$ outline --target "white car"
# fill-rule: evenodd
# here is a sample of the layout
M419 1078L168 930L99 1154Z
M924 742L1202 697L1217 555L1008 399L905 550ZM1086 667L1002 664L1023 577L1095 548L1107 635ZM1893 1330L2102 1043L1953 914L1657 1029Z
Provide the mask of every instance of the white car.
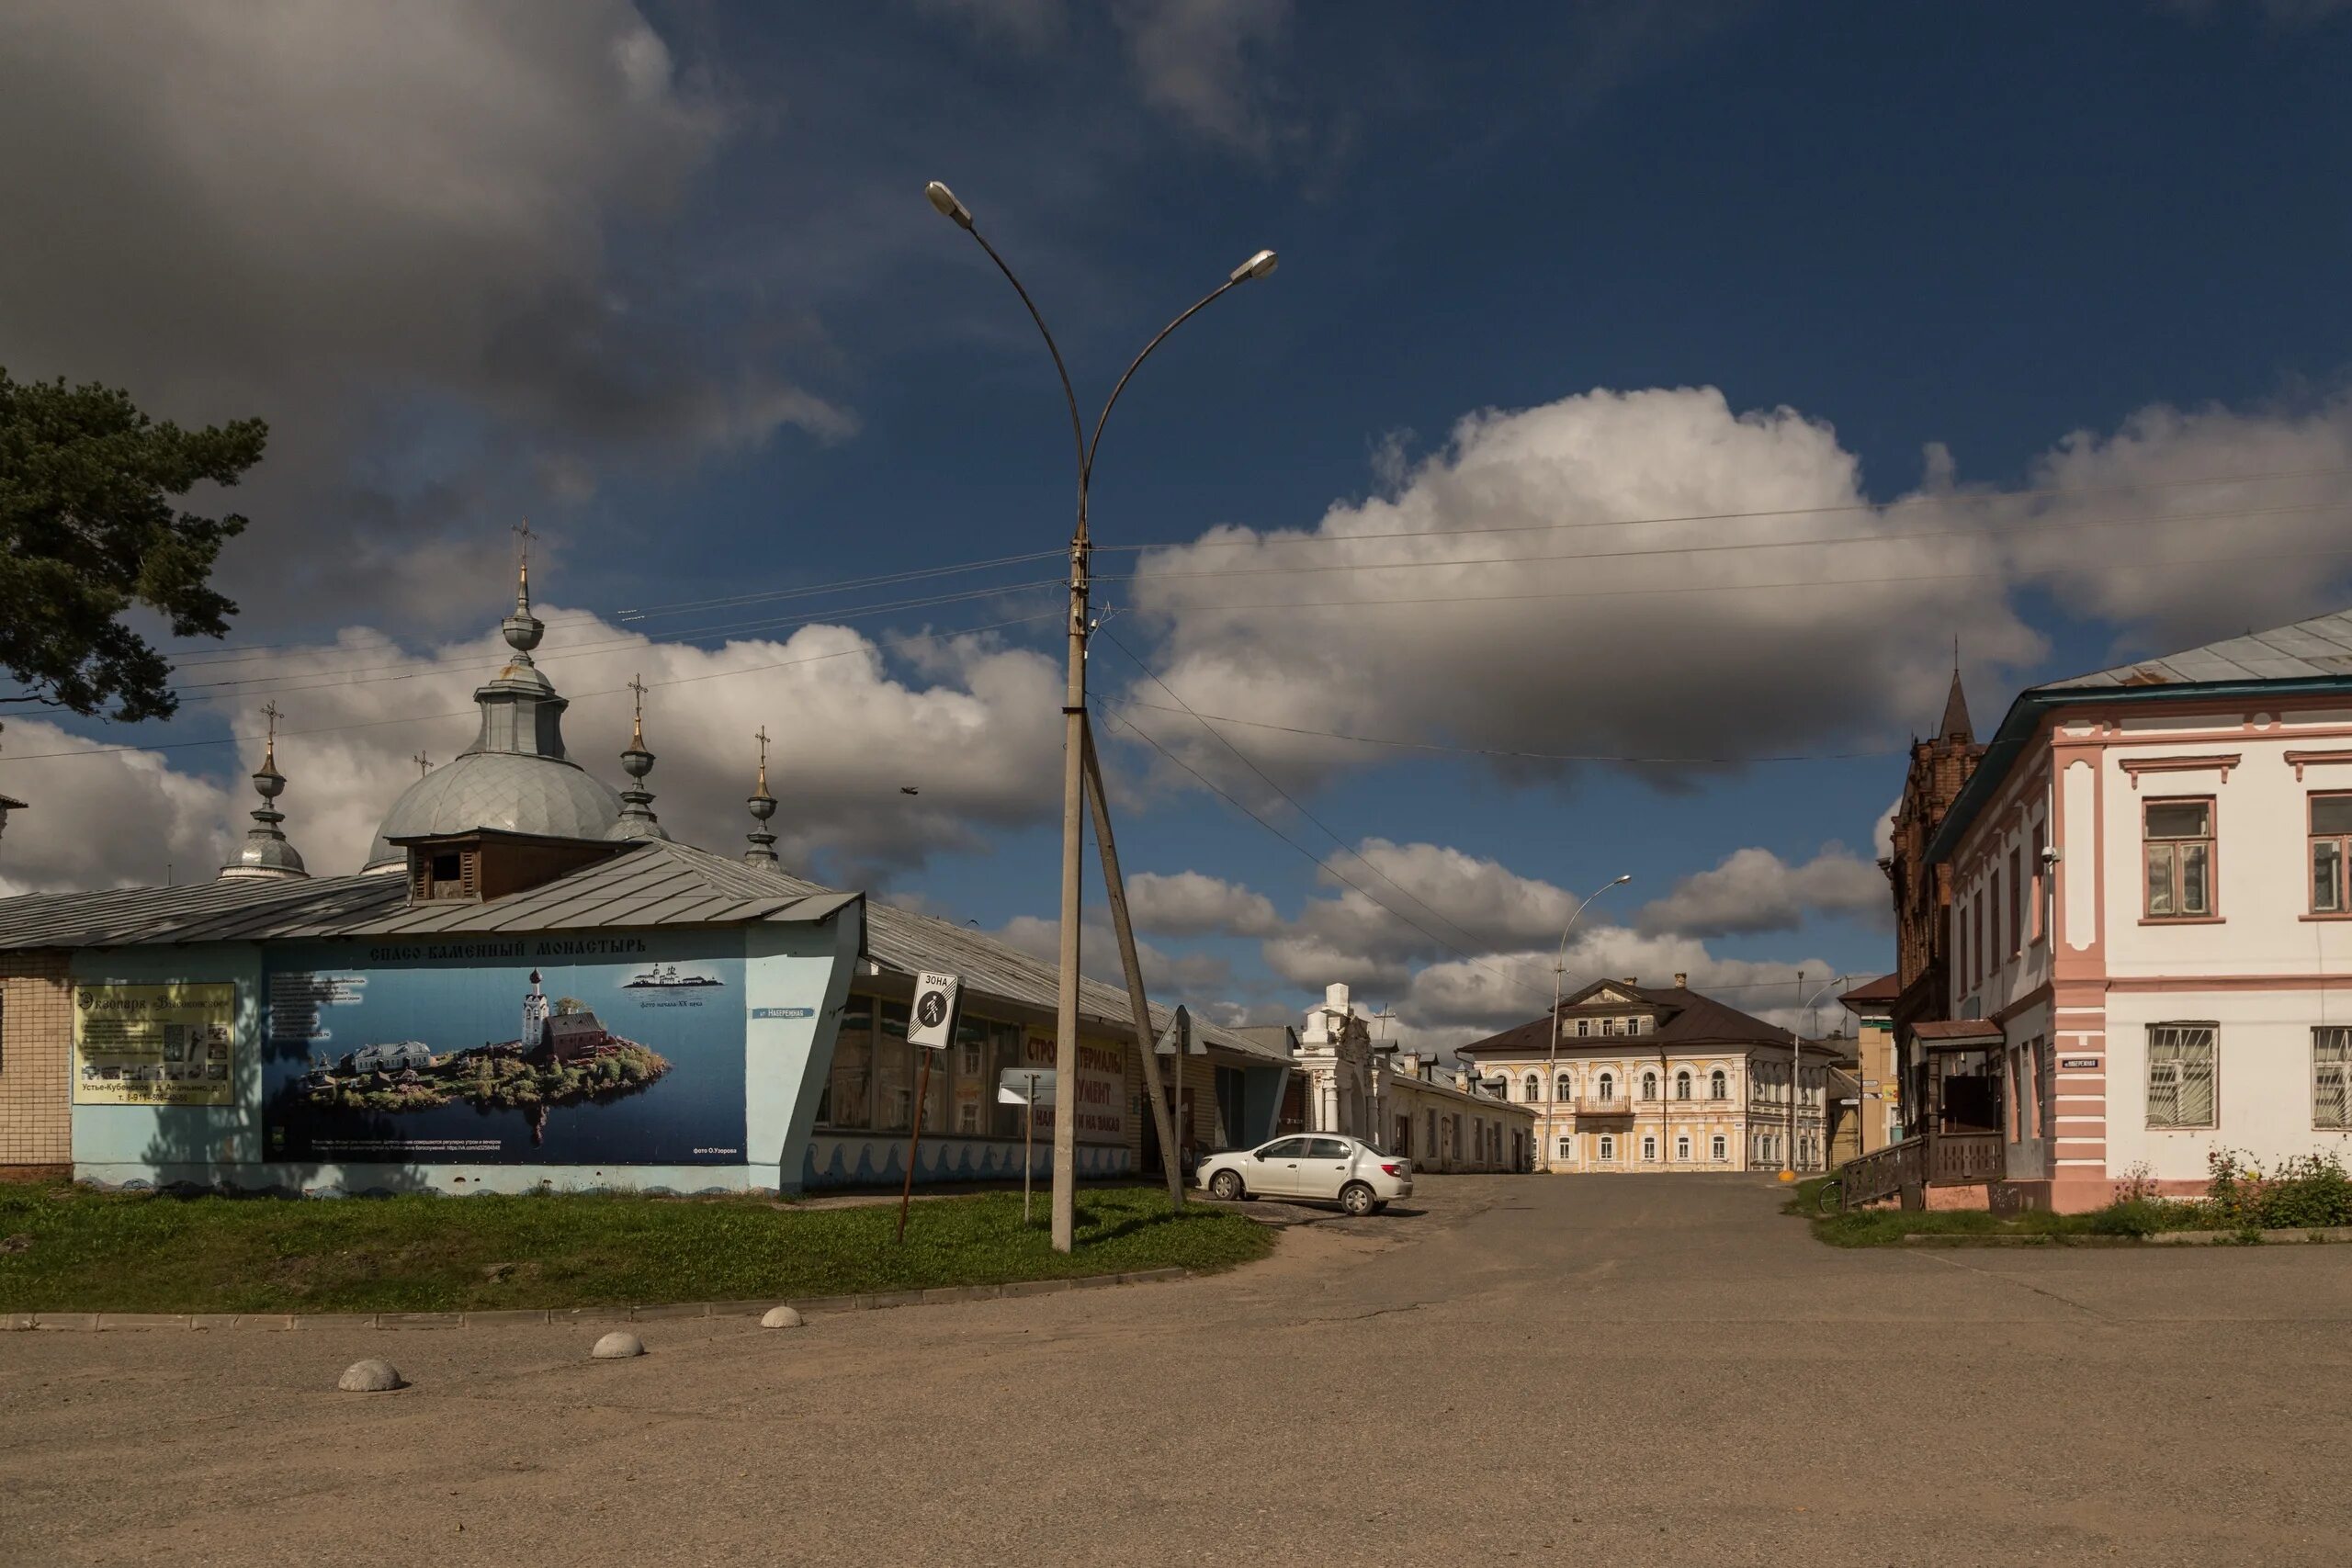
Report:
M1214 1196L1224 1201L1262 1197L1336 1202L1351 1215L1381 1213L1391 1200L1412 1195L1410 1161L1401 1156L1385 1155L1352 1138L1326 1134L1285 1136L1253 1150L1236 1150L1209 1156L1199 1163L1195 1179Z

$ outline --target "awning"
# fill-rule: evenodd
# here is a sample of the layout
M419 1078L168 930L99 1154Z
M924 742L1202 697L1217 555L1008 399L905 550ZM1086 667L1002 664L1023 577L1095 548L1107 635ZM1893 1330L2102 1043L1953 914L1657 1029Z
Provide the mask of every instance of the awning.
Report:
M1996 1022L1989 1020L1977 1020L1924 1021L1913 1025L1913 1034L1925 1050L1931 1052L1959 1052L2002 1047L2006 1043L2004 1032Z

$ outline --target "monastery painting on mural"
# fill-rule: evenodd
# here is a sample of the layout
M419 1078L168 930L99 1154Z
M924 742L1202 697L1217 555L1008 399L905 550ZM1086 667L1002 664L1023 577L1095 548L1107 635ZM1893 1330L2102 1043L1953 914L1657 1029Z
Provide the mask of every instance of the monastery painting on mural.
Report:
M272 953L266 978L265 1122L270 1158L679 1165L739 1163L743 1159L745 1043L741 959L685 953L681 942L652 932L586 938L529 935L379 944L315 943Z

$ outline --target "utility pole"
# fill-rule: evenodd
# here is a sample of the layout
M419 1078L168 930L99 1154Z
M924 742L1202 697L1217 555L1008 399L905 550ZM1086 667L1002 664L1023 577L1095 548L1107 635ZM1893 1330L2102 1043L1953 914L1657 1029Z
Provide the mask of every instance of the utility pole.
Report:
M1173 1107L1164 1102L1146 995L1098 758L1089 724L1082 738L1086 788L1125 979L1136 1047L1159 1145L1171 1212L1182 1212L1185 1202L1184 1179L1181 1167L1182 1136L1176 1123L1182 1095L1183 1058L1180 1051L1170 1067L1176 1082Z
M1075 1125L1082 881L1082 798L1086 792L1084 756L1091 744L1086 719L1085 659L1091 626L1088 609L1089 499L1093 461L1111 410L1141 363L1183 322L1238 284L1268 276L1276 268L1275 253L1261 249L1232 270L1227 280L1170 322L1130 362L1099 413L1090 439L1084 429L1065 363L1041 313L1007 263L977 230L974 216L944 183L932 181L924 192L933 209L970 234L1012 287L1044 338L1064 390L1077 458L1076 523L1071 543L1064 721L1065 743L1056 1064L1059 1099L1056 1108L1051 1203L1052 1246L1060 1253L1072 1251L1075 1238ZM1129 937L1122 945L1135 1031L1155 1108L1160 1104L1144 988ZM1171 1119L1155 1110L1168 1163L1177 1162ZM1124 889L1107 855L1105 872L1116 909L1125 909ZM1095 806L1107 845L1107 803L1098 799Z
M1796 1019L1792 1017L1792 1075L1790 1087L1787 1145L1782 1164L1783 1179L1794 1180L1795 1143L1797 1127L1797 1103L1801 1066L1801 1038ZM1797 971L1796 986L1798 999L1797 1015L1801 1017L1804 1008L1804 970Z

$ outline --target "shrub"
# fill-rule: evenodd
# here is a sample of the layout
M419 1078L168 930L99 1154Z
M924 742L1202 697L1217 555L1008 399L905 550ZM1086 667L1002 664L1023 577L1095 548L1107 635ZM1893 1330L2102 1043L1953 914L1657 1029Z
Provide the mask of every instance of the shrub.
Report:
M2268 1174L2235 1151L2217 1150L2209 1158L2208 1204L2213 1227L2250 1232L2269 1229L2310 1228L2352 1224L2352 1177L2335 1153L2291 1156Z

